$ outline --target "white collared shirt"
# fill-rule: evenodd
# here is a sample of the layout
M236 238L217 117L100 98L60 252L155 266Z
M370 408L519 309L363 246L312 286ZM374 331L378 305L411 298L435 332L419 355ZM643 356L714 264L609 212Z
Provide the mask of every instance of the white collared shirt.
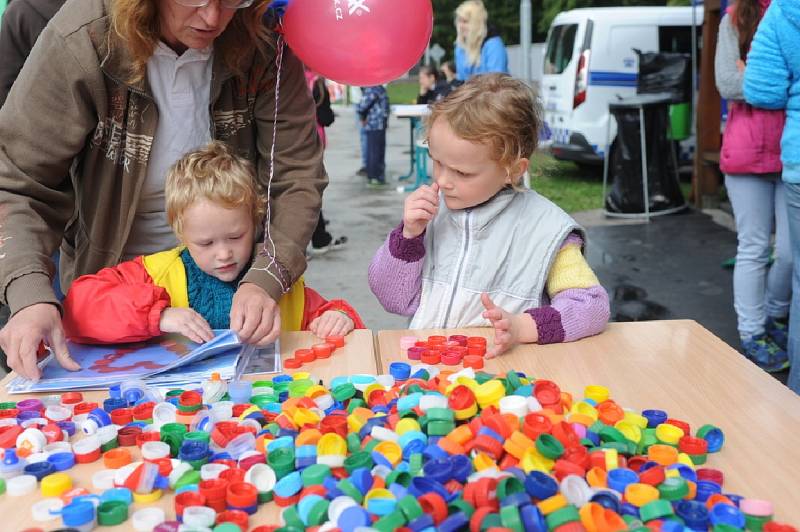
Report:
M166 220L164 193L165 178L170 167L187 152L203 146L211 140L210 101L213 55L213 46L198 50L189 48L180 56L160 41L147 63L147 78L159 112L158 123L135 218L122 259L129 260L140 255L149 254L171 248L177 244L177 240Z

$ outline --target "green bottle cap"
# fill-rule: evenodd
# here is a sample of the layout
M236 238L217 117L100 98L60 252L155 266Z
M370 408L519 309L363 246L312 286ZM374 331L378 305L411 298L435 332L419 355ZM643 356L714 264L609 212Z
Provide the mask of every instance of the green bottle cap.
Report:
M100 504L97 508L97 514L98 524L101 526L113 526L120 525L128 519L128 504L119 500L110 500Z

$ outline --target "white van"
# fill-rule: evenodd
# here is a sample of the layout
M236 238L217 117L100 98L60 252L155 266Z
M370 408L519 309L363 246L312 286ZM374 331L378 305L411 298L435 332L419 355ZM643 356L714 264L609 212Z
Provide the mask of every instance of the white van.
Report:
M672 52L691 53L692 7L611 7L576 9L560 13L553 21L549 31L545 52L541 92L546 124L543 144L549 144L552 153L557 159L573 161L581 165L602 165L606 148L616 136L616 122L612 120L609 128L608 102L636 94L638 63L634 48L644 52ZM699 41L704 9L701 5L695 13Z

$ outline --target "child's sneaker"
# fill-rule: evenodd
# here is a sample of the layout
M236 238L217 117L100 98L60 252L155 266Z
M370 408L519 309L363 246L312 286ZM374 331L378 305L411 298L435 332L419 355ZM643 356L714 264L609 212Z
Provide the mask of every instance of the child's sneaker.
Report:
M766 333L774 342L778 346L785 351L787 351L788 339L788 318L780 318L768 317L766 324Z
M742 342L742 347L746 357L764 370L770 373L778 372L784 370L789 367L788 353L781 348L765 334L760 334Z
M371 179L369 179L367 184L368 188L381 190L386 188L387 184L385 180Z

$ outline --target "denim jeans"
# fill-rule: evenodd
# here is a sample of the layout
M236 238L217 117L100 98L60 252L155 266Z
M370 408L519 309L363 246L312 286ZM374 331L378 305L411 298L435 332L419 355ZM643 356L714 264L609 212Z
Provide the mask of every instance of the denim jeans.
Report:
M361 123L361 117L356 109L356 122L359 128L361 154L362 168L367 168L368 159L367 152L367 133L364 127Z
M779 178L754 175L726 175L725 182L736 220L738 243L733 279L734 306L737 314L739 333L743 340L764 332L767 317L784 318L789 312L792 272L792 253L789 235L784 187ZM774 263L769 267L771 239L773 227L775 231Z
M386 134L386 129L367 131L367 149L368 155L366 168L369 179L373 179L381 182L385 182L385 156Z
M794 263L792 282L793 290L791 305L788 346L791 368L786 385L796 393L800 394L800 184L794 184L784 183L788 217Z

